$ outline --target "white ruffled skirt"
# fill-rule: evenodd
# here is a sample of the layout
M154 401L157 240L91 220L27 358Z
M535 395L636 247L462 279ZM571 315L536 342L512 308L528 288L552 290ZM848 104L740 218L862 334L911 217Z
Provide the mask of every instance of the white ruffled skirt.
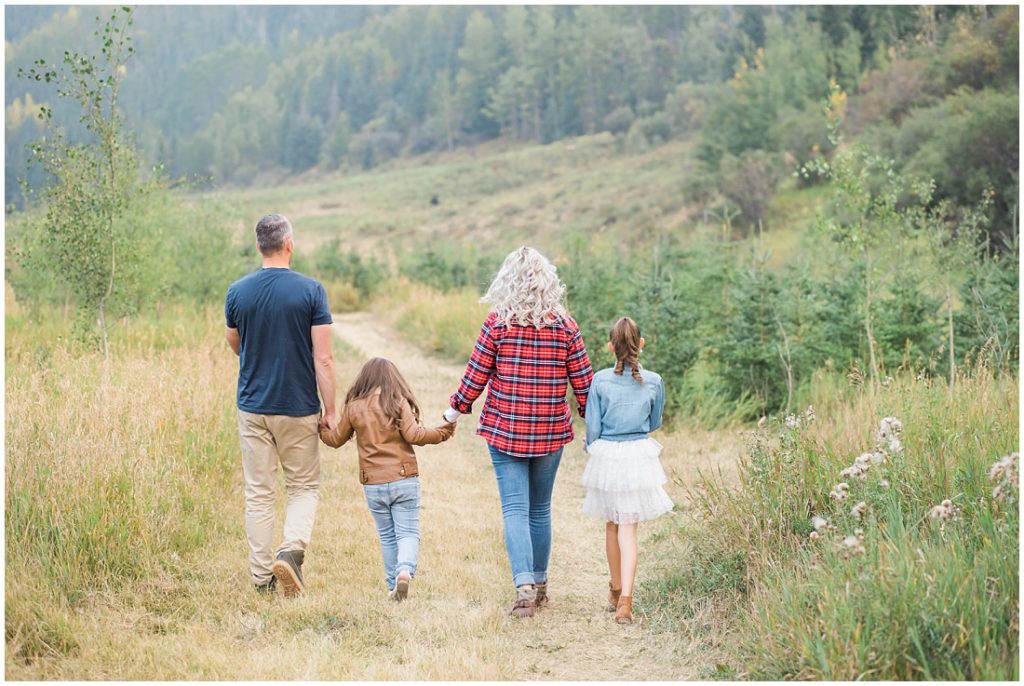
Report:
M672 510L674 504L662 486L668 481L658 458L663 446L654 439L648 438L632 441L617 442L598 439L588 446L589 457L582 479L587 489L582 511L587 515L618 524L630 524L655 518Z

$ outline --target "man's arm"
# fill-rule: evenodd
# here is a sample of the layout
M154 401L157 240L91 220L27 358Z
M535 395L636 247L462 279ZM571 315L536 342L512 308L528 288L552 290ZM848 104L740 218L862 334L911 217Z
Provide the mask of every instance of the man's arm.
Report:
M226 330L226 339L230 347L236 355L240 355L240 348L241 340L239 332L237 328L227 327Z
M332 431L337 424L335 401L336 403L336 383L333 359L332 340L332 324L327 324L311 326L311 332L314 362L317 383L322 399L324 407L324 413L319 423Z

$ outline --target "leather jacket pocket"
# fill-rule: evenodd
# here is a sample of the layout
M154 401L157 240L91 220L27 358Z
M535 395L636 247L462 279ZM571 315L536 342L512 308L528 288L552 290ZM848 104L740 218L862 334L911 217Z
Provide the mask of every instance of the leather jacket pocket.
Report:
M402 461L399 473L404 479L412 476L418 476L418 464L415 462L410 462Z

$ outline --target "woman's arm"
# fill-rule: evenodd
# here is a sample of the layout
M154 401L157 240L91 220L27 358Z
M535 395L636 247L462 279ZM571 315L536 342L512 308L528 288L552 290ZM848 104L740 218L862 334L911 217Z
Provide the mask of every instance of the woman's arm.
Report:
M403 408L399 430L401 435L409 444L418 446L441 443L452 436L452 425L445 425L435 428L428 428L419 423L415 416L410 405L407 402Z
M578 404L578 411L581 417L587 417L586 410L589 392L594 375L579 328L574 326L573 336L570 341L566 364L568 377Z
M353 437L354 430L348 410L347 404L342 410L341 417L333 431L321 423L319 434L322 441L329 446L335 448L339 448Z
M473 402L482 394L495 368L497 347L491 333L491 326L494 320L494 316L489 316L482 327L458 390L450 397L450 404L452 408L463 414L467 414L471 412Z

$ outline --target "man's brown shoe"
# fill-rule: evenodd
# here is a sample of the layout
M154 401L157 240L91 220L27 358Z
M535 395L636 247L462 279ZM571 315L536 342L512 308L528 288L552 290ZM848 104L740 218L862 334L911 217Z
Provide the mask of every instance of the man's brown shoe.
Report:
M611 580L609 582L609 588L608 603L605 609L609 612L615 612L617 608L619 598L621 593L621 589L613 589Z
M272 572L282 587L285 597L290 598L296 596L304 590L301 568L304 560L304 551L281 551L272 566Z
M615 616L615 620L617 624L631 624L633 620L632 609L632 596L620 596L618 600Z

